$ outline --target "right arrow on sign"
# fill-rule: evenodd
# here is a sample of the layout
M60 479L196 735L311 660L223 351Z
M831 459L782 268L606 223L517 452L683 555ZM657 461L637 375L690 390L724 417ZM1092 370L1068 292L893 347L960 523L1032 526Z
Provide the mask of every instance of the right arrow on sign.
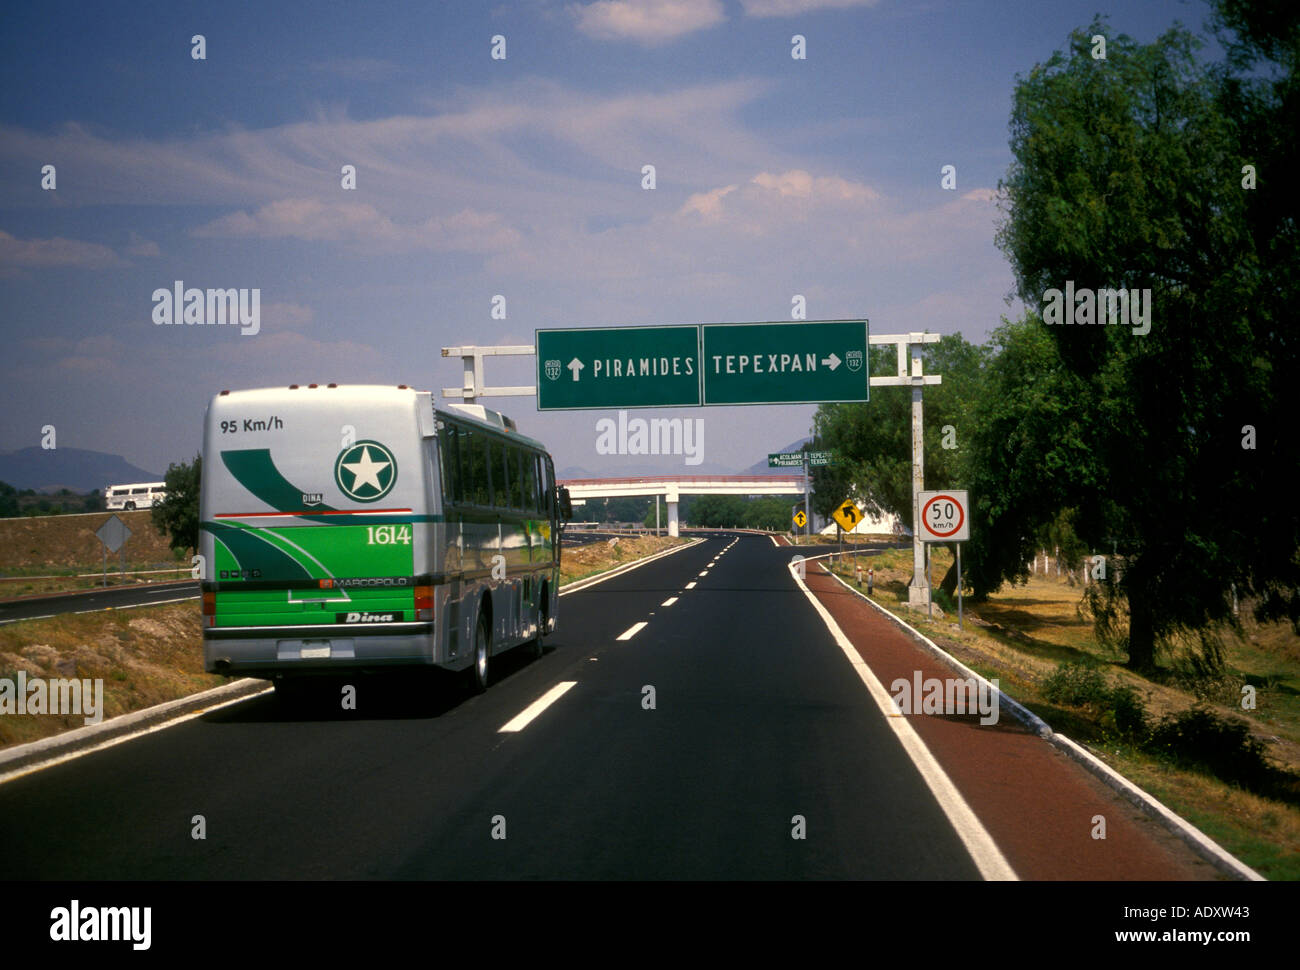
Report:
M829 357L821 359L822 364L827 366L832 372L841 364L841 360L837 355L832 352Z

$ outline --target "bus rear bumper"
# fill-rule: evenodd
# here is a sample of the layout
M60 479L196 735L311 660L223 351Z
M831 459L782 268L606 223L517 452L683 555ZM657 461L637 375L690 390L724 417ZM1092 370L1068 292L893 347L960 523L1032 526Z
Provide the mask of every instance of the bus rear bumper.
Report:
M407 666L429 666L435 663L432 624L403 624L402 632L385 633L377 630L358 631L348 630L346 635L289 629L223 631L219 628L204 631L204 669L209 672L271 678L278 675L324 673L332 671Z

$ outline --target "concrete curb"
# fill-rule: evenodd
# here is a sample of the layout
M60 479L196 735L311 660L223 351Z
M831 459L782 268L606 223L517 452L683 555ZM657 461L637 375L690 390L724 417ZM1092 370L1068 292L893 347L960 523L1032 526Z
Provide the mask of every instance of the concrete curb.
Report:
M0 751L0 775L30 767L137 732L145 728L155 727L182 716L201 712L205 709L272 689L266 680L247 678L138 711L123 714L98 724L89 725L54 736Z
M1067 736L1053 731L1043 720L1000 690L990 686L999 695L999 708L1004 702L1014 717L1026 725L1139 809L1157 821L1191 848L1195 853L1224 874L1243 881L1267 881L1263 876L1233 856L1193 825ZM987 680L944 651L922 633L827 570L828 574L842 586L899 625L938 659L967 676L987 684Z
M1197 828L1103 762L1081 745L1058 732L1048 740L1086 768L1107 785L1146 813L1162 823L1199 855L1223 873L1244 881L1267 881L1263 876L1234 857Z

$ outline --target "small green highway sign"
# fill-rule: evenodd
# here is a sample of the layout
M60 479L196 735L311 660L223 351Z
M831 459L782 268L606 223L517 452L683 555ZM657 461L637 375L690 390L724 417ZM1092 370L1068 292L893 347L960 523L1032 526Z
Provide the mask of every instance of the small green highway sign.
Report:
M804 453L780 453L768 455L768 467L803 467ZM833 453L828 451L807 452L809 466L826 466L834 463Z
M840 320L538 330L534 333L537 358L537 405L540 410L800 403L868 402L868 322Z
M536 330L537 378L537 401L539 410L691 406L700 406L699 327L695 325Z

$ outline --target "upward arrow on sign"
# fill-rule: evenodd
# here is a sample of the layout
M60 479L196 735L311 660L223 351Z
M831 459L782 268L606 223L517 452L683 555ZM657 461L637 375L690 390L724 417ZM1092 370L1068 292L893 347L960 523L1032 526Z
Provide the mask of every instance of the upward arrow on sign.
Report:
M574 382L580 381L580 373L585 365L576 357L566 365L572 372Z

